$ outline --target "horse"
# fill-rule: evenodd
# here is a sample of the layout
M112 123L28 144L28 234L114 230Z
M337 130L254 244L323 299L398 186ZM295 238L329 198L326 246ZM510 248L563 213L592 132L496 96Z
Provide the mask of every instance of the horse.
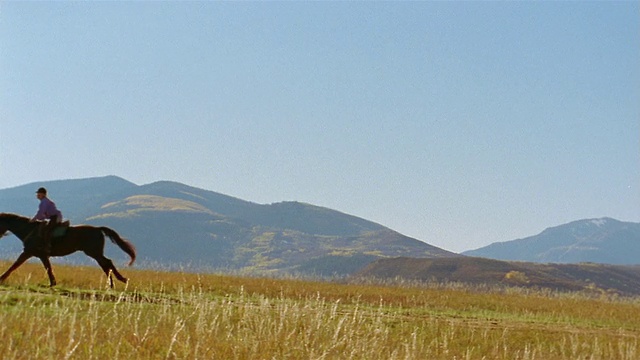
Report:
M17 259L4 274L0 275L0 283L4 282L10 274L31 257L39 257L47 272L51 287L56 286L56 281L49 258L51 256L62 257L81 250L88 256L96 260L109 279L111 289L114 285L111 273L120 281L127 284L128 279L121 275L114 265L111 259L104 256L105 236L109 237L112 242L120 247L131 259L128 265L132 265L136 257L136 249L132 244L110 228L103 226L99 227L87 225L69 226L63 236L54 236L57 228L53 231L51 242L51 250L48 254L42 246L38 247L32 245L36 239L42 241L41 236L38 235L39 227L45 225L41 222L34 222L29 218L9 213L0 213L0 238L9 231L19 238L23 243L24 249Z

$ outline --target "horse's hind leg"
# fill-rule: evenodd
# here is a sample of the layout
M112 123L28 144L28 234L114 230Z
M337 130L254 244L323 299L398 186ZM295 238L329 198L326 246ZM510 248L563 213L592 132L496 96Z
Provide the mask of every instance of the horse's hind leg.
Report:
M112 278L112 273L108 263L105 260L107 259L103 256L92 256L98 263L107 277L108 277L109 281L110 288L114 289L114 284Z
M105 257L109 264L113 274L115 275L118 280L124 283L128 283L128 279L119 273L112 261L112 260L109 259Z
M111 274L115 275L118 280L127 283L128 279L121 275L117 270L111 260L103 255L94 256L90 255L92 257L96 260L110 280L110 285L113 289L113 282L111 276Z

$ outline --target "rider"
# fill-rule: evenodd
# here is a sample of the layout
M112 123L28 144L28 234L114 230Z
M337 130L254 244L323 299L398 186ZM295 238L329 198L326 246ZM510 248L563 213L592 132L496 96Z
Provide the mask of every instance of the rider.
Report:
M50 219L48 223L44 228L43 241L44 239L44 250L49 254L51 250L51 233L57 224L62 223L62 213L57 208L54 202L47 197L47 191L43 186L37 190L36 195L40 202L38 211L31 221Z

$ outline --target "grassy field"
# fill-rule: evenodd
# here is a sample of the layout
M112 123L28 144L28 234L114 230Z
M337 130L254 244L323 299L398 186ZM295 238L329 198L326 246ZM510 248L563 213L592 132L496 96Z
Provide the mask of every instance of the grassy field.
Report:
M40 263L30 263L17 270L0 289L0 355L5 359L376 359L640 359L640 299L594 298L576 294L555 294L527 291L490 291L461 286L395 286L344 284L298 280L285 280L121 269L131 280L127 287L119 283L115 290L106 290L106 281L98 267L77 267L54 265L59 285L51 290ZM3 270L9 263L0 263Z

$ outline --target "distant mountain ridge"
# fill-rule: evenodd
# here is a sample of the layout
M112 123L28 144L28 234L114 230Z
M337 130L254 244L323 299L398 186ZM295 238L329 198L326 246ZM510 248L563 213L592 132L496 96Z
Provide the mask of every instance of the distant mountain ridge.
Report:
M31 216L38 207L34 192L39 186L45 186L66 217L76 224L83 223L110 226L136 244L140 261L168 266L181 266L217 268L258 273L310 273L320 275L349 274L378 258L401 256L422 257L446 257L458 255L398 233L379 224L334 210L298 202L285 202L263 205L175 182L161 181L143 185L137 185L116 176L94 178L40 182L0 190L0 212L11 212ZM0 243L0 254L19 252L20 242L3 239Z
M574 221L566 224L549 228L537 235L521 239L495 243L479 249L463 252L463 255L503 260L539 262L546 263L573 263L588 262L625 265L640 264L640 223L624 222L609 218L600 218Z

